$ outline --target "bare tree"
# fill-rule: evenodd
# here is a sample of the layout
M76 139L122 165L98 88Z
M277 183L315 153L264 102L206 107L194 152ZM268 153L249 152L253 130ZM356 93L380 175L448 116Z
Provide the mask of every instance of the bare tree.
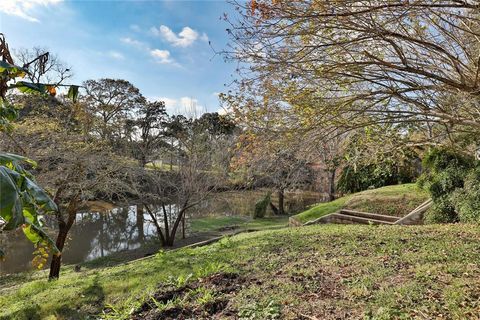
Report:
M138 196L141 205L145 208L157 230L157 234L162 246L173 246L180 226L184 227L187 212L189 212L196 206L209 199L215 190L217 182L205 168L204 163L205 157L196 155L190 155L188 159L183 160L177 170L169 171L164 171L160 169L152 170L146 170L142 168L138 168L131 177L130 184L134 194Z
M258 129L254 128L246 128L239 138L236 157L232 163L233 167L241 172L246 172L246 181L253 181L253 185L257 187L268 187L277 192L278 200L278 207L270 203L271 208L275 213L284 215L286 211L284 207L285 199L285 191L307 186L313 182L313 171L307 159L302 151L305 146L303 143L300 135L290 135L288 131L286 135L281 135L276 130L270 131L263 128Z
M240 68L242 77L241 89L264 87L266 80L270 82L270 92L262 96L313 110L312 115L316 121L312 123L311 131L320 123L324 128L329 123L335 132L341 127L347 130L373 124L392 123L434 123L447 124L459 131L478 131L480 127L478 113L480 109L480 4L474 0L360 1L352 0L330 1L265 1L230 2L239 9L239 20L229 20L232 46L225 56L246 63Z
M227 177L223 169L225 164L223 156L216 156L228 154L224 143L219 143L225 139L224 134L228 135L232 127L231 123L219 121L216 116L212 115L194 120L176 116L171 119L174 130L169 133L174 139L174 143L171 147L177 150L175 154L176 160L176 168L168 171L163 167L157 167L153 162L153 170L138 169L131 178L132 193L138 196L142 206L144 206L156 228L159 239L163 246L173 246L180 226L184 229L187 213L192 213L194 208L208 200L226 181Z
M64 83L66 79L70 79L73 75L71 68L56 55L49 52L46 48L35 47L31 49L20 49L15 51L14 54L18 63L30 72L26 76L31 82L36 84L43 83L58 85Z

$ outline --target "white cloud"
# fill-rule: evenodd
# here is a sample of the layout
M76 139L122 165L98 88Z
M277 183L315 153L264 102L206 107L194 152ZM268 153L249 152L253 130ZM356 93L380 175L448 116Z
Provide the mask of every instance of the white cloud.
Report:
M50 5L55 5L64 1L62 0L0 0L0 12L10 15L16 16L27 20L33 22L40 22L37 18L33 16L33 15L38 7L46 7Z
M199 104L198 100L190 97L182 97L178 99L166 97L153 97L147 99L150 101L165 101L166 110L169 115L175 115L182 114L188 117L195 117L193 118L199 117L206 112L206 108Z
M124 37L119 40L125 44L138 48L138 49L149 50L149 46L145 43L129 37Z
M168 27L162 24L159 28L152 27L151 32L155 35L160 37L174 46L183 47L187 47L193 44L199 37L199 33L195 30L187 26L182 29L182 31L177 34ZM200 38L203 40L209 38L204 32Z
M138 40L128 37L124 37L119 40L124 43L131 46L143 51L147 52L150 56L154 58L155 62L162 64L168 64L180 67L182 66L176 62L171 56L171 53L167 50L156 49L158 48L153 49L147 44Z
M150 55L155 58L155 61L162 64L170 64L174 63L174 61L170 56L170 52L167 50L154 49L150 51Z

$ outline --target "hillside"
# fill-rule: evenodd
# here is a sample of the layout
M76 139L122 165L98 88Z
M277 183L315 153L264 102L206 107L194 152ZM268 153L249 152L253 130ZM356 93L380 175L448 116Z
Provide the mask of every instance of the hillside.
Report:
M236 314L245 319L298 319L302 315L307 319L365 319L420 318L476 319L480 313L479 299L480 281L477 275L480 271L480 230L477 226L456 224L407 227L395 226L320 225L241 234L208 246L160 253L142 260L107 268L98 267L94 264L84 266L80 272L75 272L68 266L59 281L48 282L44 272L2 278L1 282L0 301L1 319L86 319L100 314L105 319L180 319L194 316L200 319L234 319Z
M423 190L419 188L414 184L405 184L401 185L388 186L376 189L368 190L339 198L331 202L323 203L313 206L309 209L291 218L303 223L343 209L348 209L394 216L402 217L414 209L428 198L428 194Z

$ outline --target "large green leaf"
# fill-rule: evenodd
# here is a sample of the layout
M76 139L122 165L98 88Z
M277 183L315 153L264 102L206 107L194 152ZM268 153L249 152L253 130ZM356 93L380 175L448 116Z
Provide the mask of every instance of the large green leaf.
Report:
M41 223L39 217L39 208L44 212L49 212L58 210L57 206L50 198L43 189L38 186L35 182L24 175L5 166L0 166L0 217L7 223L3 226L3 230L12 230L21 226L24 233L29 240L35 244L43 243L47 244L54 254L60 254L53 241L45 232L41 227ZM4 159L12 160L16 162L24 157L13 155L6 156L3 153ZM0 250L0 260L4 254Z
M21 192L18 186L18 182L23 178L20 174L4 166L0 166L0 216L6 221L5 230L10 230L16 228L25 222L22 210L22 205Z
M49 93L48 88L48 86L44 84L37 84L21 81L19 81L14 84L13 84L8 88L15 88L24 93L35 94L39 94L37 93L43 94L47 94Z
M50 249L54 255L56 255L60 254L60 252L56 246L53 240L46 234L44 230L33 224L28 224L22 228L23 231L26 236L32 243L37 244L41 242L45 243Z
M36 205L41 209L46 212L51 212L59 210L56 205L53 201L43 189L38 186L35 182L31 180L27 177L25 177L23 187L22 185L22 190L25 190L32 198L34 202L32 204Z

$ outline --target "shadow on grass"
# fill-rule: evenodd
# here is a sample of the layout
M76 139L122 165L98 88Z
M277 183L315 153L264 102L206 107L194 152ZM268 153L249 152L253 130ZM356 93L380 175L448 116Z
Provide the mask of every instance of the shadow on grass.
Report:
M63 305L56 309L54 312L56 319L83 319L97 319L96 315L98 315L104 309L105 293L103 287L99 284L98 277L95 277L91 285L86 288L80 295L80 304L78 303L71 305Z
M40 320L41 318L38 312L40 308L37 304L23 308L12 314L7 317L3 316L0 315L0 320L15 319L23 319L36 320Z

